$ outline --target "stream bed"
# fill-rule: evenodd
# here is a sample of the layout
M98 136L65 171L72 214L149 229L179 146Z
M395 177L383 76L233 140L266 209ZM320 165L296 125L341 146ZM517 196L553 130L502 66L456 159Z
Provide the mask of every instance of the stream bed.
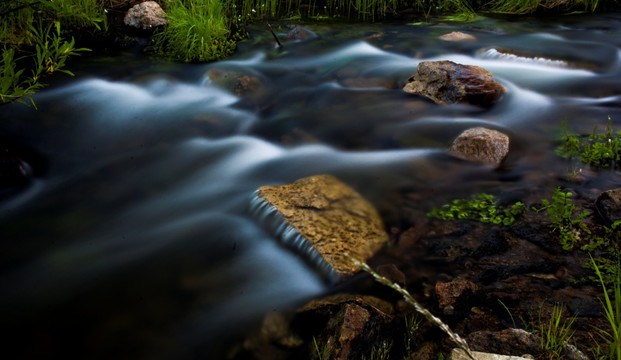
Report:
M372 201L393 233L405 230L408 212L402 209L404 194L416 194L416 205L423 213L454 198L485 191L509 200L522 199L537 189L553 189L568 170L568 163L554 154L564 121L573 132L590 133L596 124L603 128L609 115L616 130L621 129L621 15L607 14L546 19L522 18L518 21L480 17L468 23L307 25L312 34L305 41L283 41L283 49L277 49L267 28L257 25L250 28L250 36L229 60L208 64L176 64L130 52L108 57L73 59L75 78L56 77L50 87L33 96L37 108L16 104L0 106L0 136L23 149L34 174L28 186L0 192L0 306L7 353L22 354L18 358L67 358L69 354L87 358L205 358L227 340L242 335L268 311L291 309L333 290L291 250L283 248L247 213L251 196L259 186L285 184L310 175L332 174ZM508 89L503 99L489 110L463 104L442 106L400 90L423 60L446 60L483 67ZM511 136L509 156L499 169L455 159L445 152L453 139L463 130L479 125L496 129ZM211 71L245 74L259 80L259 88L244 95L206 75ZM603 170L575 188L592 193L621 186L619 173ZM442 41L439 36L455 31L475 36L474 41ZM284 40L287 31L284 25L278 32Z

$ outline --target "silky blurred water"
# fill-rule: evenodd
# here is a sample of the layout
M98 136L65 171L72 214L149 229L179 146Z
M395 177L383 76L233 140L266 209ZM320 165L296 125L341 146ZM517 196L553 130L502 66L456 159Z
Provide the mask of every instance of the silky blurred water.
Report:
M288 249L284 249L247 213L251 196L258 187L292 182L302 177L328 172L363 193L384 214L394 213L394 200L407 191L428 194L419 206L437 206L433 199L483 190L498 194L546 186L568 166L553 153L564 120L572 130L588 132L610 115L617 131L621 125L621 16L605 15L515 22L481 18L468 23L419 26L404 24L310 25L317 37L305 42L285 42L283 50L275 49L269 32L258 26L251 29L251 36L230 60L204 65L175 64L127 54L111 58L78 59L75 79L60 78L34 98L38 109L18 104L0 106L0 136L34 150L46 165L29 186L2 198L0 205L0 305L5 330L10 330L6 351L20 358L184 358L221 356L225 341L240 335L269 311L290 309L329 290L317 273ZM448 60L485 67L508 89L503 101L487 110L465 105L437 106L428 100L401 92L401 87L422 60ZM459 132L477 125L501 130L511 136L511 154L499 170L450 158L444 151ZM217 68L255 76L262 82L261 92L244 99L207 78L206 71ZM477 41L456 43L439 40L438 35L460 30L476 36ZM587 185L596 188L621 184L617 174L610 171ZM387 215L387 226L398 226L398 221ZM498 56L498 51L512 51L516 56Z

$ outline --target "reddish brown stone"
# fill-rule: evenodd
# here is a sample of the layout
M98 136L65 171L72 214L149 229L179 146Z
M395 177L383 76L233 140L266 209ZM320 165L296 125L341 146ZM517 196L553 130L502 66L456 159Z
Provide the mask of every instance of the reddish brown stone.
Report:
M469 65L463 65L448 61L424 61L419 64L416 73L408 79L408 83L404 86L404 91L425 96L439 104L467 103L487 107L491 106L500 100L506 91L502 85L494 80L491 73L481 67Z

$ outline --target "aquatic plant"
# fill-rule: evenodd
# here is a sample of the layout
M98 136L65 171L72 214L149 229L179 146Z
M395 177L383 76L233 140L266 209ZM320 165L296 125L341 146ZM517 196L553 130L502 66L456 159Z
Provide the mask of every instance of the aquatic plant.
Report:
M556 150L556 154L562 157L570 159L579 159L582 163L587 164L596 169L613 169L621 167L621 131L615 132L612 126L612 118L608 116L606 127L603 132L598 132L598 126L596 126L591 134L587 136L579 136L568 131L566 122L562 123L563 133L560 144Z
M542 207L538 208L532 207L533 211L540 212L545 210L549 220L549 227L558 234L561 246L566 250L571 250L580 239L583 233L590 234L590 232L586 226L582 221L591 213L586 210L578 214L574 214L576 207L572 199L572 193L569 191L565 192L560 187L556 187L553 192L551 200L545 199L541 199Z
M406 302L414 307L414 309L422 315L429 321L440 328L444 333L448 335L451 340L455 343L458 348L463 350L470 359L475 360L474 356L467 343L462 337L452 331L447 324L437 317L415 300L409 292L398 284L393 282L387 278L382 276L373 270L365 263L363 263L355 259L352 259L353 263L364 271L370 274L378 282L391 288L401 294Z
M517 202L507 208L498 205L498 200L495 196L485 193L472 195L469 199L454 199L451 203L446 204L439 208L435 208L428 212L427 216L444 220L450 220L467 219L476 220L481 222L508 225L512 225L521 214L526 210L526 206L521 202Z
M596 327L598 334L609 346L609 359L614 359L621 360L621 265L617 257L617 261L616 282L615 280L612 288L607 287L599 267L591 255L590 257L591 263L602 287L604 295L604 301L602 303L606 320L610 326L610 332ZM613 299L609 296L609 291L613 292Z
M383 340L378 346L374 346L371 350L369 360L388 360L390 355L391 350L393 345L393 340ZM363 355L361 359L365 360L368 358Z
M414 350L415 345L414 338L416 332L419 328L422 321L413 316L406 316L404 320L405 326L404 343L405 347L405 351L406 357L410 356Z

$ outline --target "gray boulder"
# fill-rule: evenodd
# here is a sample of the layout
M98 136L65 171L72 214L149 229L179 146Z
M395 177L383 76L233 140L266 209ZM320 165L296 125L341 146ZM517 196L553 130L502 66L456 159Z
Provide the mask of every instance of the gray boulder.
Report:
M504 160L509 151L509 137L498 131L481 127L475 127L467 130L461 133L453 142L449 150L452 155L461 159L474 162L497 166Z
M153 1L147 1L136 5L129 9L124 19L124 22L127 26L143 30L151 29L159 26L163 26L167 24L166 14L157 2Z

